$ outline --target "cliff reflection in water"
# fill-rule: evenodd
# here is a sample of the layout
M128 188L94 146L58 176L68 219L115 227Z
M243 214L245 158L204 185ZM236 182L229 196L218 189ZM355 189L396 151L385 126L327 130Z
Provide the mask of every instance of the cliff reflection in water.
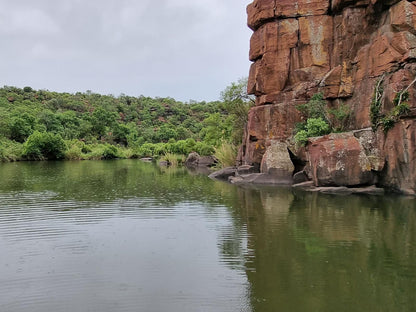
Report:
M295 192L290 189L239 189L241 213L247 223L248 237L248 255L246 261L246 271L251 287L251 302L254 311L412 311L416 305L414 293L416 286L416 206L414 198L396 197L335 196L313 193Z

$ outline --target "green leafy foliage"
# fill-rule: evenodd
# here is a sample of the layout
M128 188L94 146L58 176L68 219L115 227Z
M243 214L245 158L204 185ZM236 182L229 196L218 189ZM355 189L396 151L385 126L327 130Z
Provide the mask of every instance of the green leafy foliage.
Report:
M311 97L310 101L304 104L298 105L297 108L306 117L306 121L302 123L298 123L295 127L295 137L294 135L295 142L301 145L306 145L309 137L319 136L324 135L330 133L332 129L329 124L327 116L327 109L325 100L323 98L323 93L317 93Z
M330 133L331 131L329 124L324 120L320 117L316 118L309 118L306 123L305 129L298 131L295 135L295 141L301 145L305 145L307 142L309 137L313 137L320 136Z
M295 134L294 138L296 143L303 145L306 145L309 137L319 136L334 132L340 132L345 131L351 112L350 108L346 105L342 103L335 107L328 107L328 105L324 98L322 93L318 93L313 95L308 102L297 106L297 109L302 113L306 120L304 122L296 124L294 130Z
M247 122L248 114L249 110L254 104L254 96L247 94L247 78L241 78L237 83L233 83L224 90L221 94L221 98L224 103L224 107L230 116L228 121L231 125L229 130L230 134L226 137L231 139L232 143L237 145L241 143L245 126Z
M316 95L315 93L307 103L298 105L297 108L306 118L320 118L323 120L327 120L327 118L325 114L326 108L326 103L323 98L323 93L317 93Z
M65 155L66 147L65 143L61 136L56 134L36 131L32 133L24 144L23 157L30 160L40 160L63 159Z
M74 160L89 159L106 159L118 157L159 157L167 153L186 155L193 151L206 155L212 155L216 146L220 145L222 141L241 141L243 128L252 99L246 92L246 80L241 80L225 89L221 96L224 101L182 103L170 98L131 97L123 94L117 97L110 95L102 95L91 92L61 93L44 90L35 90L30 87L20 88L6 86L0 89L0 137L2 141L0 159L4 161L24 159L58 159L62 158ZM58 151L53 149L55 143L59 145ZM58 138L66 143L58 144Z
M337 107L335 108L328 108L327 111L330 116L331 116L330 121L333 131L337 132L341 132L345 130L347 125L348 120L350 116L351 112L350 108L346 105L342 103Z

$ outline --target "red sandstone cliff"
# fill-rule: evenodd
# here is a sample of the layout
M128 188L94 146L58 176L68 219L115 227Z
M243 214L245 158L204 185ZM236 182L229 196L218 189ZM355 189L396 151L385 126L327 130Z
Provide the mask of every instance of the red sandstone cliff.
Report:
M416 194L416 89L414 85L409 88L411 112L398 120L393 128L386 132L380 129L371 130L370 108L376 85L380 81L381 99L381 113L391 111L395 95L410 85L416 75L416 1L406 0L256 0L247 7L248 25L254 32L252 36L249 57L253 63L250 69L248 88L249 93L256 95L256 106L250 110L248 123L240 155L240 163L258 165L264 173L282 172L286 175L293 175L305 163L305 171L316 186L335 185L351 186L376 184L412 194ZM293 141L294 125L303 118L296 106L309 100L312 95L322 91L329 107L348 106L351 111L346 133L330 135L310 140L305 150L296 148Z

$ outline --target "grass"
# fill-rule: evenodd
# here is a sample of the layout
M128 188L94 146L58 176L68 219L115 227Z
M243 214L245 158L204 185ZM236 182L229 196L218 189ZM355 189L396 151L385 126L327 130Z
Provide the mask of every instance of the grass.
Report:
M179 165L183 164L185 161L185 156L180 154L170 153L165 153L161 158L160 160L162 161L166 161L170 167L176 167Z
M218 160L222 168L227 167L234 166L236 162L237 154L237 150L238 152L237 146L231 143L224 141L219 146L215 148L215 153L214 155Z

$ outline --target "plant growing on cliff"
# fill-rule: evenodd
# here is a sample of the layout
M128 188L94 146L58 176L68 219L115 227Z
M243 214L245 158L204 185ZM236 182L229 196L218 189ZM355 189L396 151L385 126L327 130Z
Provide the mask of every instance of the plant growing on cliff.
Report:
M326 103L323 97L323 93L315 93L307 103L298 105L297 108L307 119L312 118L320 118L323 120L328 121L328 119L326 113Z
M314 94L308 102L297 106L297 109L302 112L305 117L306 117L306 121L302 123L296 124L295 134L294 138L296 143L302 145L306 145L309 137L319 136L327 134L332 130L328 121L326 110L326 103L323 98L323 93L318 93Z
M377 129L380 124L382 126L384 131L386 132L394 127L395 123L403 116L410 114L410 107L408 102L409 98L409 88L416 82L416 78L403 90L396 93L395 97L393 100L394 108L390 111L384 114L381 113L382 100L383 89L381 85L383 81L384 75L377 83L375 89L372 101L370 108L370 117L372 124L373 131Z
M385 115L386 116L381 117L379 122L382 126L384 131L386 132L392 128L393 128L395 124L400 118L402 116L409 114L410 110L410 108L408 102L402 102L403 99L403 101L407 101L409 97L409 95L407 91L402 91L397 93L393 101L393 102L396 106L389 112Z
M324 120L320 117L318 118L310 118L307 120L305 128L296 133L294 139L295 137L295 142L302 145L306 145L308 138L312 137L321 136L330 133L331 131L329 124Z
M347 125L348 120L351 114L351 109L346 105L342 103L337 107L335 108L328 108L328 114L333 117L331 118L330 119L331 128L336 132L341 132L345 130Z

